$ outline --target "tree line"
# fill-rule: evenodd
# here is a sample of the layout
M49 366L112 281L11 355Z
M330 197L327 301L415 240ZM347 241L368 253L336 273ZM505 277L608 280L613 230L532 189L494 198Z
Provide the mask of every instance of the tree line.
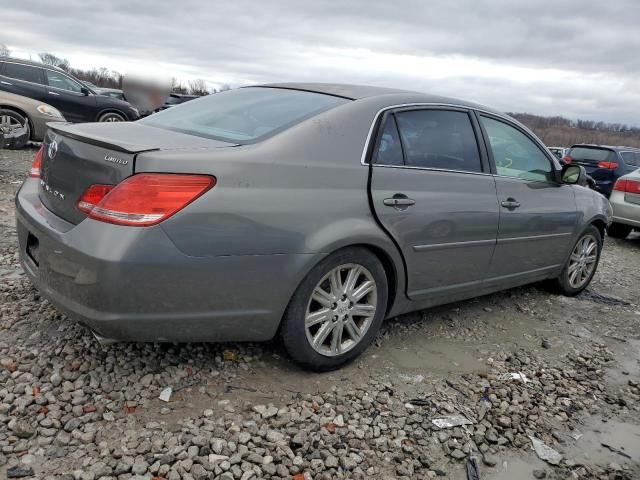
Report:
M582 143L612 145L621 145L640 148L640 127L631 126L627 124L588 120L571 120L561 116L542 116L525 113L508 113L529 128L548 146L563 146L567 147L577 143Z

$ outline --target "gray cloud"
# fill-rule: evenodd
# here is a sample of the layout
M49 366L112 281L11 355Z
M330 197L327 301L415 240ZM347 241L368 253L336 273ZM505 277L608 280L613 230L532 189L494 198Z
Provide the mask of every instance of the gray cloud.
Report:
M178 76L198 77L235 84L275 81L305 80L359 82L431 91L480 101L505 110L563 115L640 124L635 112L640 106L640 56L640 36L636 33L640 12L638 0L619 0L605 4L597 2L542 0L527 3L514 0L473 1L414 0L390 2L316 0L310 3L291 0L262 1L202 2L198 0L110 1L69 0L53 9L47 0L24 0L1 8L0 41L20 50L52 52L72 59L98 56L117 63L135 63L152 68L156 61L176 68Z

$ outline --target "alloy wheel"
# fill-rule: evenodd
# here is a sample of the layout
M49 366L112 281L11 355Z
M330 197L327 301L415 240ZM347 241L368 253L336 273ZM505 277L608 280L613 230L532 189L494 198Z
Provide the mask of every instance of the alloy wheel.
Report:
M16 118L12 116L8 115L0 115L0 129L3 133L8 134L12 133L24 127L24 125Z
M571 254L567 271L569 283L572 288L580 288L589 280L596 266L598 251L598 243L596 239L593 235L589 234L581 238L575 246Z
M322 278L313 291L306 310L305 319L305 331L309 343L316 352L326 356L335 356L343 354L357 345L365 335L372 323L376 313L377 303L377 286L372 274L362 265L350 263L335 267Z

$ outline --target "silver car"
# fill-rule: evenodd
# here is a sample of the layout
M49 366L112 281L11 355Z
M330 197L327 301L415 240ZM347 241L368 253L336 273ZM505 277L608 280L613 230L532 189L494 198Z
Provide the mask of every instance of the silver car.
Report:
M590 283L599 260L604 230L612 219L608 200L586 187L585 169L574 165L563 166L529 130L508 116L473 103L412 92L371 87L327 84L279 84L237 89L193 100L131 124L53 124L16 199L20 253L23 266L41 292L63 311L91 328L100 339L148 341L264 341L279 335L292 358L309 369L333 369L356 357L373 341L383 319L407 312L548 279L564 294L576 295Z
M632 230L640 230L640 169L619 178L614 185L610 198L610 202L613 209L613 221L606 231L611 237L624 239L630 234Z

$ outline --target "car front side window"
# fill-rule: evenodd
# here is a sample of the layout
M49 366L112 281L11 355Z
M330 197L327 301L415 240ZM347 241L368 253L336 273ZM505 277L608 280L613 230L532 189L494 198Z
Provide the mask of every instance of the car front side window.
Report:
M501 121L481 115L481 121L488 137L498 175L521 178L525 180L536 181L555 181L553 165L549 159L529 137L516 128Z
M46 70L47 81L49 86L52 87L77 93L81 93L82 88L80 84L63 74L49 70Z

